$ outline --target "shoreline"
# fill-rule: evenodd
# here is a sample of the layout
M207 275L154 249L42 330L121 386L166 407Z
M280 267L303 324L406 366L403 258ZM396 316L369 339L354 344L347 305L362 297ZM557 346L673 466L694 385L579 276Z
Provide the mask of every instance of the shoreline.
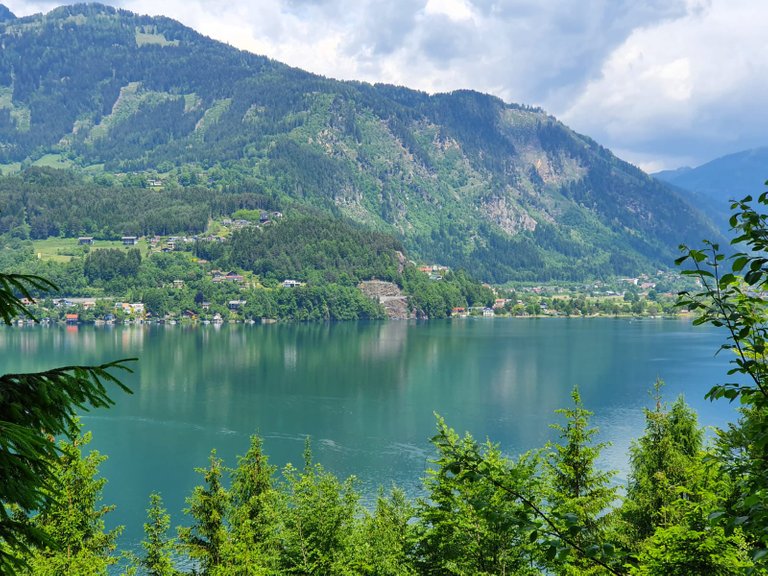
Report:
M345 323L354 322L378 322L387 323L443 321L486 320L572 320L611 319L648 320L668 320L692 318L693 314L687 311L674 314L646 315L622 314L566 315L505 315L485 316L481 315L463 316L456 316L444 318L391 318L369 319L339 320L301 320L265 318L257 319L210 321L212 320L187 320L155 321L151 320L107 321L102 320L69 322L62 320L52 320L45 318L39 321L28 319L16 319L4 326L11 328L44 327L52 327L56 326L69 328L88 327L150 326L178 326L187 327L239 325L312 324Z

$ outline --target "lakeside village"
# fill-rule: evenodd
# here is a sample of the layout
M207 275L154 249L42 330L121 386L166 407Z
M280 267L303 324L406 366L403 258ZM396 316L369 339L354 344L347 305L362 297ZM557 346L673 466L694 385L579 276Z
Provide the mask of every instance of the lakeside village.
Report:
M176 309L153 310L152 303L140 301L126 301L113 297L46 297L35 300L23 299L23 303L42 324L66 324L71 326L81 324L109 325L120 324L176 324L273 323L282 319L249 314L248 297L258 290L307 290L312 284L288 278L278 281L264 282L250 273L231 270L206 269L209 264L205 259L192 257L193 261L203 270L201 282L220 286L230 299L211 301L200 298L199 284L179 278L162 287L172 293L193 292L187 297L178 300L185 303ZM480 317L486 318L503 317L653 317L679 315L675 303L680 285L680 276L674 272L657 271L654 275L643 275L581 285L520 285L505 287L484 286L492 291L495 298L481 306L454 307L448 316L455 318ZM149 253L187 251L197 237L162 237L140 238L126 235L121 241L125 247L134 247L143 241ZM388 303L399 298L408 309L408 296L402 294L394 283L364 282L357 287L367 296L380 304L388 313ZM415 265L432 282L441 282L450 269L439 264ZM92 237L80 237L77 244L89 249L98 243ZM17 326L34 324L28 317L17 317L12 324ZM418 318L417 314L410 312L393 318ZM372 283L380 286L371 290ZM380 285L387 285L383 293Z

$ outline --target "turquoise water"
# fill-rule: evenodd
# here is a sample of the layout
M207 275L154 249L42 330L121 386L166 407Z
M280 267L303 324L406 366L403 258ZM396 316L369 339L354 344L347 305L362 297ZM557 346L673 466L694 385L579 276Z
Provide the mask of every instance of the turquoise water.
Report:
M311 435L316 459L340 476L357 475L361 490L369 499L380 486L399 485L415 496L431 455L429 440L435 429L435 411L457 430L498 442L510 455L541 446L555 435L548 425L557 421L556 409L569 406L571 386L579 385L585 406L596 413L593 421L600 429L599 439L612 442L602 464L626 474L628 443L643 432L643 408L651 405L650 391L657 377L666 381L665 396L671 400L682 392L699 413L703 425L722 425L734 416L728 403L710 403L702 398L711 385L724 380L728 357L715 354L725 335L708 327L693 327L688 320L570 319L465 319L451 321L225 326L32 327L0 329L3 371L31 371L71 363L98 363L124 357L139 357L134 373L125 378L134 395L115 394L116 407L83 415L84 428L94 431L93 447L110 456L101 471L108 479L104 501L118 505L109 522L126 526L121 545L130 546L141 538L149 492L160 491L176 525L183 522L184 499L200 478L193 469L205 465L212 447L231 465L247 448L249 435L259 433L273 464L301 463L304 438Z

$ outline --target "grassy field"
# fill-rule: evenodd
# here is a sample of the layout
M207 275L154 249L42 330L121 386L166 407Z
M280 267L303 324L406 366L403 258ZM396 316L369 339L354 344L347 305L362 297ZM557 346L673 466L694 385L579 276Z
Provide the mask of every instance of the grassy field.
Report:
M39 240L33 241L33 245L35 253L39 259L61 262L67 262L76 256L82 256L88 248L84 246L78 245L78 238L60 238L52 237L45 240ZM94 240L93 245L89 247L91 251L92 250L111 248L124 249L123 243L119 241ZM136 247L140 249L143 258L147 255L148 245L145 240L140 240Z
M71 160L68 159L59 154L46 154L31 164L34 166L54 168L57 169L71 169L74 165ZM16 163L0 164L0 175L6 176L18 174L21 171L22 167L21 163L15 162Z
M9 175L16 174L21 171L21 162L16 162L14 163L4 164L0 164L0 174L5 176Z
M33 166L54 168L57 169L65 169L72 168L73 163L68 159L59 154L46 154L34 162L33 161Z

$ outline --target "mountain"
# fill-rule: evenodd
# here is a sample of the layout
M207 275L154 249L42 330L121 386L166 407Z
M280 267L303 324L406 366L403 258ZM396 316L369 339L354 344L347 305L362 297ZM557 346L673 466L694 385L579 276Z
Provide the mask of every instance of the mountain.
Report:
M538 108L506 103L495 97L466 90L433 95L400 87L331 80L213 41L168 18L152 18L95 4L56 8L48 14L18 18L0 8L0 169L5 175L36 165L64 167L81 173L106 186L130 186L162 183L162 189L205 187L213 191L274 197L284 206L304 203L398 237L413 258L464 268L487 281L569 279L576 280L670 266L680 243L718 237L711 223L674 188L652 178Z
M757 195L765 189L764 184L768 176L768 147L761 147L731 154L715 159L695 168L686 167L654 173L654 177L682 189L683 193L689 195L691 201L707 215L725 235L730 228L729 220L730 214L730 200L737 200L749 195Z
M718 202L726 202L732 199L739 199L749 194L753 195L761 193L764 189L764 184L768 176L768 147L761 147L731 154L715 159L695 168L688 167L656 173L654 177L688 190L698 192L706 195Z
M15 15L6 7L4 5L0 5L0 22L2 22L16 19Z

